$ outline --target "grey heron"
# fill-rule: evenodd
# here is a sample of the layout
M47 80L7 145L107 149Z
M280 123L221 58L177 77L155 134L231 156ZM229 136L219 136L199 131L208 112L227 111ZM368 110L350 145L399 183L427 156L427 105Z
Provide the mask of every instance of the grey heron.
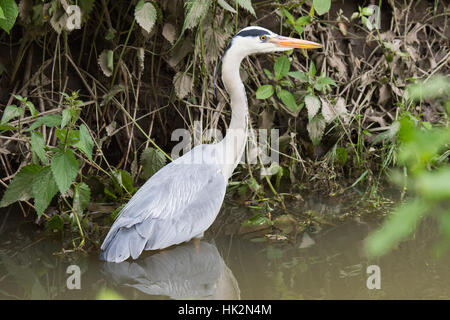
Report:
M229 95L232 113L230 125L223 140L215 144L202 144L165 166L152 176L134 195L121 211L102 244L100 258L105 261L120 262L131 257L135 260L145 250L156 250L189 241L194 238L201 238L203 234L212 224L220 210L225 194L227 183L243 154L247 138L248 116L248 107L245 89L239 71L242 60L247 56L252 54L284 51L296 48L310 49L321 48L320 44L310 41L280 36L262 27L250 26L239 31L231 40L222 57L222 80Z

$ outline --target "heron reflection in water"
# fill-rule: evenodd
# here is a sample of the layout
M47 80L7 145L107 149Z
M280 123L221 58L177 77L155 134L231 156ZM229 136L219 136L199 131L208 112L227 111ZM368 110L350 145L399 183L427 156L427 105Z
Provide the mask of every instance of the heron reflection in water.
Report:
M102 271L116 283L121 286L132 287L150 295L165 296L175 299L222 299L227 300L240 299L240 291L235 277L223 260L215 245L204 241L199 241L195 243L190 242L151 255L132 262L125 261L121 263L104 262Z

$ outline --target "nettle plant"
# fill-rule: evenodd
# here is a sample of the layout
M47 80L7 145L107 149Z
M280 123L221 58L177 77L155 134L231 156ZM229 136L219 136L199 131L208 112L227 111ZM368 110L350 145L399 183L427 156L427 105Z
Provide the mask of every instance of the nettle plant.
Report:
M74 92L70 95L63 93L64 99L62 114L51 114L38 117L33 104L25 98L18 96L14 97L21 102L20 108L15 105L7 106L1 120L1 130L16 130L23 132L22 136L31 146L31 163L21 168L11 181L0 202L0 207L5 207L17 201L25 201L34 198L34 206L38 216L41 217L55 195L59 192L66 203L74 214L74 219L79 226L78 215L81 215L88 204L90 199L90 190L87 184L83 182L75 182L80 168L76 155L77 151L80 159L86 158L92 162L92 155L94 142L86 125L80 121L80 116L82 103L78 98L78 93ZM43 126L54 128L57 139L57 147L49 146L43 134L38 130ZM20 121L10 121L24 114L27 109L36 120L27 128L23 128ZM71 205L67 200L68 195L73 199Z
M318 145L322 138L326 125L334 120L338 117L342 117L345 122L349 119L344 99L340 98L333 100L328 99L324 95L330 92L332 86L337 86L334 80L322 73L318 76L314 62L310 63L308 72L294 71L290 71L291 63L287 55L282 55L274 62L273 72L264 69L266 76L275 84L268 84L260 86L256 92L256 99L269 99L275 94L281 101L289 113L296 117L302 109L306 106L308 117L308 122L307 129L311 140L314 145ZM296 90L300 83L302 90Z
M358 12L354 12L351 17L350 20L360 19L362 25L366 27L369 31L372 31L375 27L375 29L379 29L379 17L377 16L373 17L374 18L375 26L372 22L370 18L371 17L375 14L379 15L378 14L378 10L374 10L376 6L360 7L360 5L358 8Z

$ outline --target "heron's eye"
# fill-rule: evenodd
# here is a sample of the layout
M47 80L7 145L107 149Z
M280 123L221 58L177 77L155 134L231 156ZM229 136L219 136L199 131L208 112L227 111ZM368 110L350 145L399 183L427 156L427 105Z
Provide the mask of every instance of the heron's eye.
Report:
M267 37L264 35L262 35L259 37L261 41L266 41Z

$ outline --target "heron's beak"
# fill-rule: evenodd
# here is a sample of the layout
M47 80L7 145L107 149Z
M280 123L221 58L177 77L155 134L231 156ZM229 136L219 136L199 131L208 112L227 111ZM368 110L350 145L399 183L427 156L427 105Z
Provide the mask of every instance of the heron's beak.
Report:
M277 37L271 38L268 41L280 47L291 48L313 49L323 48L321 44L310 41L280 36L281 37Z

